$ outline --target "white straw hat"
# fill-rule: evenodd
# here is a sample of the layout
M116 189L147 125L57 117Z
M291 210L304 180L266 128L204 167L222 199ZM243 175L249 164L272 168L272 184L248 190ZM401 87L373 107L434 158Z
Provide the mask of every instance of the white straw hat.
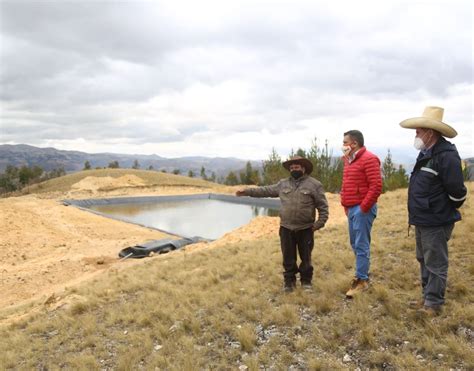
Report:
M442 122L444 110L442 107L429 106L425 108L425 109L421 117L417 117L404 120L400 123L400 127L413 129L420 128L426 128L435 130L441 133L442 136L449 138L454 138L457 134L456 130L447 124Z

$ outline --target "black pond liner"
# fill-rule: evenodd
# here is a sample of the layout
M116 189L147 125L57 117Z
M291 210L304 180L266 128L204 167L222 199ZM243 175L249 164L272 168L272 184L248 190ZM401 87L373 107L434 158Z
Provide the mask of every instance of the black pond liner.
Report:
M173 202L206 199L210 199L223 201L232 203L257 206L275 209L280 209L281 203L279 199L256 198L246 197L239 197L228 195L208 193L198 194L174 196L156 196L134 197L92 199L76 200L64 200L62 201L65 206L74 206L78 208L101 216L131 223L129 220L90 209L90 207L98 205L137 204L145 204L167 202ZM187 245L199 242L211 240L197 236L191 238L179 235L165 230L138 223L132 223L148 228L155 229L170 235L179 237L182 239L163 239L150 241L145 243L123 249L119 253L119 257L124 258L141 258L153 255L154 252L160 254L179 249Z
M208 240L198 237L192 237L194 238L172 239L166 239L154 240L149 242L134 246L123 249L119 252L119 257L122 258L141 258L151 256L155 253L161 254L169 252L175 250L179 249L187 245Z

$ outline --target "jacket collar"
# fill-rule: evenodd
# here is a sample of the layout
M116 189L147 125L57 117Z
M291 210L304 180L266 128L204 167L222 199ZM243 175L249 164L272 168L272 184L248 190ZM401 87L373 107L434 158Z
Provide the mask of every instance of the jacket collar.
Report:
M289 181L297 186L302 182L310 176L307 174L302 175L299 179L295 179L291 176L289 177Z
M420 151L419 156L418 154L417 161L418 161L430 158L434 155L445 151L453 151L455 148L455 146L444 138L445 137L440 137L438 141L429 149L425 151Z
M362 156L366 151L366 147L364 146L360 148L355 152L355 153L348 157L345 157L349 163L353 163L354 162Z

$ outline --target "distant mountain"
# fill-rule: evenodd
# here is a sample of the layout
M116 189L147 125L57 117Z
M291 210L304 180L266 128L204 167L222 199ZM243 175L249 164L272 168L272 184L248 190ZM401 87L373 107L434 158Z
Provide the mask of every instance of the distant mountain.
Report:
M101 167L107 167L112 161L118 161L120 168L131 168L137 159L141 169L147 169L151 166L156 170L164 170L171 172L176 169L180 170L181 174L186 175L190 169L198 176L203 165L209 177L213 171L217 177L221 176L225 176L231 171L239 171L245 168L247 160L232 158L224 158L192 157L166 158L156 155L133 155L109 153L99 153L91 154L83 152L58 150L54 148L41 148L23 144L17 145L9 145L5 144L0 146L0 172L3 172L6 166L10 165L20 167L24 165L31 166L40 166L46 171L50 171L56 168L63 168L68 172L73 172L82 170L86 161L90 163L92 168ZM250 161L254 169L261 169L261 161Z

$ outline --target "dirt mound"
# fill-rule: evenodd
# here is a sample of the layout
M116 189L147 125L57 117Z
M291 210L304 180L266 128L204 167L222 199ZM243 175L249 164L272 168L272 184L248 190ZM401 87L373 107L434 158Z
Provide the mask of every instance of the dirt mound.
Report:
M144 181L140 178L134 175L125 175L117 178L109 177L97 177L89 176L76 183L71 186L72 190L77 191L89 191L94 192L111 190L121 188L143 186L145 185Z
M64 288L73 286L111 270L126 268L132 264L141 264L142 261L129 259L125 261L118 260L118 252L123 248L147 241L169 237L161 232L88 213L73 207L65 207L60 201L65 195L59 193L56 197L32 195L0 199L1 216L0 221L0 249L2 253L0 264L0 323L8 321L5 313L17 311L20 316L24 305L27 312L32 309L25 304L40 299L52 305L62 305L56 297L48 299L52 294L64 296ZM203 188L176 186L147 186L144 180L137 176L129 174L117 178L89 176L74 184L72 190L66 197L102 195L108 198L117 194L144 195L185 194L205 192L210 190ZM268 237L278 238L279 217L261 217L254 219L248 224L228 233L218 240L211 243L200 243L188 246L185 251L196 251L204 247L211 248L242 241L249 241ZM338 204L340 199L335 195L328 195L331 215L328 225L345 221L344 211Z

